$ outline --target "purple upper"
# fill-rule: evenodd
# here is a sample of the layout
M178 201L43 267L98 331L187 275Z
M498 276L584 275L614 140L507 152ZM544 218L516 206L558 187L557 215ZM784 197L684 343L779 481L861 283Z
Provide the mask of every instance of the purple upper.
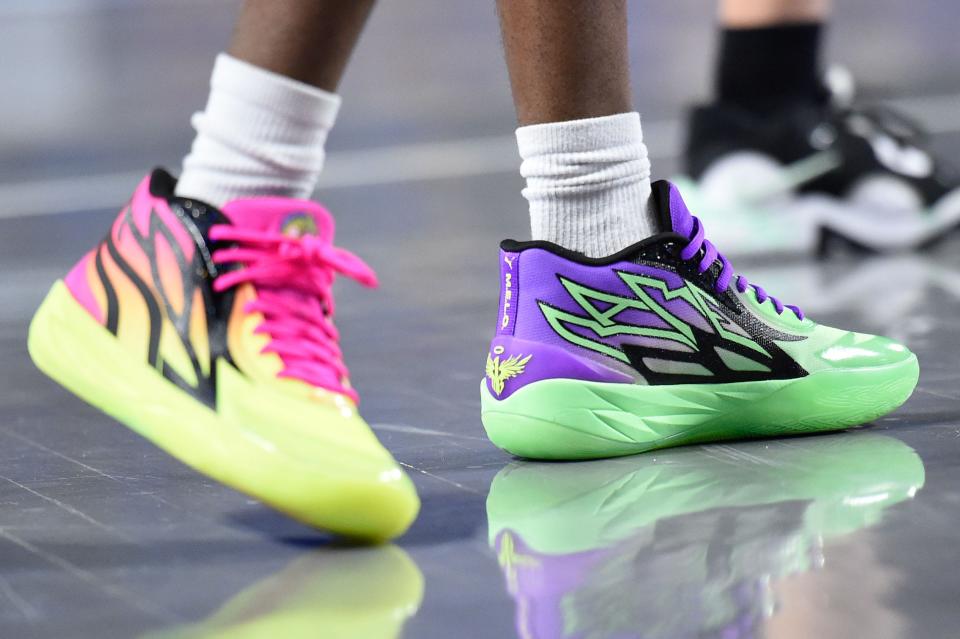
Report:
M563 284L563 279L601 294L586 301L601 313L616 303L597 298L605 294L636 301L638 297L621 274L645 276L661 281L672 291L685 287L684 279L673 270L627 261L605 264L583 264L538 246L516 251L500 251L500 277L501 293L496 333L490 347L488 367L494 365L501 388L499 394L491 377L487 377L488 390L499 399L505 399L522 386L542 379L567 378L600 382L632 383L638 381L638 374L623 357L609 356L611 350L621 351L626 344L676 351L693 350L681 340L626 334L601 335L592 327L579 326L576 322L561 321L569 336L561 336L549 322L543 309L544 305L596 325L588 310L581 306ZM722 266L714 292L725 291L734 277L730 265L704 237L701 222L691 214L675 186L670 184L668 202L661 202L661 225L689 239L680 256L683 260L700 262L701 273L719 260ZM655 286L643 286L643 291L676 318L703 331L713 332L713 327L690 303L678 297L669 300ZM625 308L610 318L612 323L670 331L670 325L654 312L635 308ZM579 338L610 348L607 354L575 343ZM742 294L748 285L744 278L738 276L736 284ZM755 294L761 303L769 297L758 286ZM788 308L771 298L779 313Z
M525 384L548 378L570 378L590 381L632 383L637 378L627 364L571 343L559 335L548 322L540 306L541 302L559 310L589 319L587 314L562 284L561 277L596 290L635 300L635 295L617 272L649 276L664 281L672 289L684 287L682 278L673 271L626 262L600 266L589 266L576 263L541 248L531 248L518 253L501 252L501 297L497 332L491 344L490 356L504 359L511 356L522 358L532 354L522 373L504 381L504 389L498 398L505 398ZM619 350L623 344L628 343L678 350L685 348L682 344L654 337L623 335L600 337L591 329L567 323L566 327L573 333ZM666 300L660 291L646 287L646 292L674 315L705 330L713 329L690 304L682 299ZM630 308L616 315L616 322L669 330L669 325L653 312ZM601 311L611 305L594 301L594 306ZM495 391L488 378L489 390Z

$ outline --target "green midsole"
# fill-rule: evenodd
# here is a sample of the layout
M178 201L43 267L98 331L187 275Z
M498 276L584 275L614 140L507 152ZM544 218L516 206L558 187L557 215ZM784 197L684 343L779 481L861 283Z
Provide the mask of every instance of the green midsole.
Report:
M776 436L840 430L869 422L897 408L911 395L920 373L917 358L912 355L899 363L870 368L826 370L795 379L712 384L695 384L654 386L591 382L569 379L540 380L525 386L503 400L495 399L482 383L482 421L490 439L501 448L522 457L546 459L584 459L626 455L664 447L717 440Z

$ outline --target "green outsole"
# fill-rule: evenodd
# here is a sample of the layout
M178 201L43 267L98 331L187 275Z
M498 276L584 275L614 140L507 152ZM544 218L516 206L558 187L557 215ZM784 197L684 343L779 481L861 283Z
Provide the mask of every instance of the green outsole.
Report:
M624 456L667 447L715 441L806 434L835 431L865 424L896 409L911 396L920 374L917 358L911 353L898 363L869 368L824 370L797 379L729 383L650 386L555 379L536 381L500 401L490 394L484 381L481 386L482 422L491 442L511 454L532 459L572 460Z

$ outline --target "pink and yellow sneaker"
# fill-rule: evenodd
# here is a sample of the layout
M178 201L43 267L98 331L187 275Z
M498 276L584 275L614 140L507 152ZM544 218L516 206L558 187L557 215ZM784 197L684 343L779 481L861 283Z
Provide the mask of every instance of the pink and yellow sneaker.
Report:
M103 240L51 289L30 325L29 350L36 365L50 377L92 405L113 416L196 470L254 497L307 524L349 536L379 541L404 533L417 514L420 505L412 483L357 412L357 393L351 388L338 343L331 286L337 273L375 287L375 273L357 257L332 245L334 224L330 214L315 202L277 198L237 200L219 209L174 195L175 180L161 169L144 179Z

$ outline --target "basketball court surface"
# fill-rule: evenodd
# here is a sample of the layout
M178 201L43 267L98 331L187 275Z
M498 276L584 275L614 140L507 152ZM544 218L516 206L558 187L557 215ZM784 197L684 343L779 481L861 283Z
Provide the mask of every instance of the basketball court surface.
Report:
M47 289L102 233L141 175L159 163L175 170L192 137L188 117L203 105L212 57L225 45L237 1L5 0L0 7L0 74L6 88L0 104L0 624L1 637L314 637L509 638L947 638L960 636L960 238L921 253L877 257L840 251L824 260L785 258L736 262L739 270L826 324L894 337L919 355L922 370L918 390L902 409L866 428L836 435L684 448L607 461L561 464L530 463L511 458L487 441L480 423L478 388L496 312L498 240L528 234L513 132L514 118L492 2L383 0L343 85L343 115L330 141L328 167L318 197L337 215L338 243L366 259L381 275L379 291L338 284L338 323L365 419L413 478L424 506L410 533L386 547L354 547L332 540L194 472L55 385L34 368L26 352L26 325ZM926 123L943 155L960 164L960 82L955 34L960 8L943 0L842 2L831 30L831 58L855 71L863 99L889 101ZM709 2L631 3L635 87L656 177L676 172L685 106L708 91L714 37Z

